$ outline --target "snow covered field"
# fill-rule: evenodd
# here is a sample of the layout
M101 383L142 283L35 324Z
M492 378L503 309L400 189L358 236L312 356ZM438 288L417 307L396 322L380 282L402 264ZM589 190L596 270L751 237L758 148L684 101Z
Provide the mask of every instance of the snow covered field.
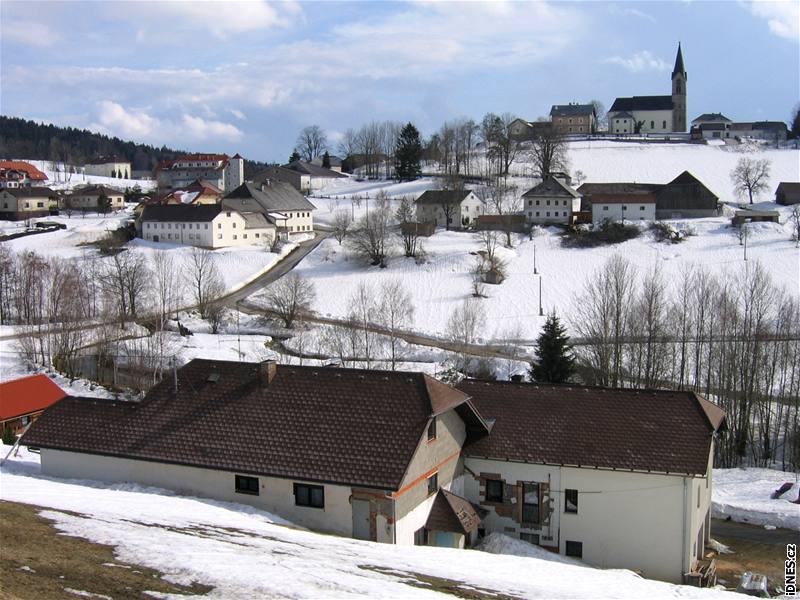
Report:
M0 499L43 506L42 516L53 521L60 532L114 547L116 560L161 570L170 582L181 583L200 582L214 587L211 597L374 598L453 598L452 594L436 590L443 579L484 595L500 593L520 598L731 598L727 592L672 585L643 579L629 571L594 569L567 563L562 557L525 557L427 547L400 547L316 534L283 525L284 521L266 512L241 505L175 495L167 491L128 484L109 485L96 482L52 479L39 475L38 456L24 451L0 468ZM4 457L9 448L0 446Z
M144 191L154 189L156 185L155 180L127 179L114 178L91 175L86 175L80 172L76 173L69 173L72 167L63 163L54 163L49 161L19 159L31 164L47 175L48 179L44 184L54 190L69 190L79 186L94 184L95 185L104 184L121 190L138 186ZM78 172L82 167L75 167Z
M724 519L729 517L734 521L770 527L778 527L800 531L800 504L793 503L800 493L799 474L760 468L714 469L713 481L712 517ZM770 495L784 483L793 483L792 487L778 499L771 499Z
M542 279L542 303L545 314L553 308L569 321L576 298L582 291L585 281L603 266L607 259L617 253L627 258L638 268L640 276L659 264L667 283L675 282L686 269L695 266L716 274L736 274L745 268L742 247L725 217L685 220L697 233L681 244L657 243L648 231L640 237L621 244L585 249L563 248L558 229L542 230L532 241L519 235L517 247L499 251L508 262L509 277L500 285L485 285L488 297L480 302L486 308L488 326L482 336L488 340L505 337L534 339L545 320L538 315L539 278L533 274L534 245L537 266ZM444 335L452 311L472 293L472 270L480 244L475 233L441 231L423 241L427 256L426 264L418 265L414 260L396 255L388 261L388 268L369 267L358 261L346 247L329 238L298 266L297 272L315 282L318 291L314 310L324 316L345 317L349 309L349 299L360 283L379 287L384 281L399 280L411 294L415 312L415 329L429 334ZM749 262L759 261L766 266L776 282L790 290L798 290L800 253L791 240L788 225L762 223L754 226L748 245ZM789 209L781 207L785 219Z

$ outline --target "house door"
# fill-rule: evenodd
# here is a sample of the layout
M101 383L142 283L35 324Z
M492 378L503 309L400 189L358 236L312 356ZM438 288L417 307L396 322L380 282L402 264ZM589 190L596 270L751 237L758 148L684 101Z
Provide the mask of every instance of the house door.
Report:
M159 235L154 235L153 237L153 241L155 242L159 242Z
M353 538L367 540L371 540L370 529L370 505L369 501L353 499L352 504Z

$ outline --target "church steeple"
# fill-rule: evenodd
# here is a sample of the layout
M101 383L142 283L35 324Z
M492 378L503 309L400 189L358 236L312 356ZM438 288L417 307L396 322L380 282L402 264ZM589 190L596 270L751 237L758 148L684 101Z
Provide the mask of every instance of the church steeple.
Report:
M685 69L680 41L679 43L674 68L671 76L672 84L672 105L673 103L672 119L673 131L678 132L685 132L687 129L687 106L686 102L687 94L687 84L688 76Z
M685 70L680 41L679 43L674 68L672 74L673 80L677 73L686 78L686 74Z

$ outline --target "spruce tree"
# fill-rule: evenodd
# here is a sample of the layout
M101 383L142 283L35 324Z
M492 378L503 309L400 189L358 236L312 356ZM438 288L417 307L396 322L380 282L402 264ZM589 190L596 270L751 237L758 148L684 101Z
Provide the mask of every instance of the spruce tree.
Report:
M301 158L299 152L295 148L289 158L289 163L300 161Z
M403 180L413 180L419 178L421 174L420 160L422 156L423 151L419 133L415 126L410 122L403 127L400 133L395 149L395 169L398 179Z
M323 154L322 159L322 167L325 168L330 169L331 165L330 156L328 152L327 151Z
M569 381L574 372L574 364L575 360L566 330L561 324L555 312L551 312L548 316L542 331L537 340L535 351L537 359L531 364L530 377L532 381L547 383L563 383Z

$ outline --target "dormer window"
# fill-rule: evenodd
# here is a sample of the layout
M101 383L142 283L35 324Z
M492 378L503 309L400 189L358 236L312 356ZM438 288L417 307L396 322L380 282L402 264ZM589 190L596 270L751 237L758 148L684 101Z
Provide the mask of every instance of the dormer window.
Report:
M427 432L427 439L429 442L435 440L437 437L437 418L435 415L431 420L428 427Z

